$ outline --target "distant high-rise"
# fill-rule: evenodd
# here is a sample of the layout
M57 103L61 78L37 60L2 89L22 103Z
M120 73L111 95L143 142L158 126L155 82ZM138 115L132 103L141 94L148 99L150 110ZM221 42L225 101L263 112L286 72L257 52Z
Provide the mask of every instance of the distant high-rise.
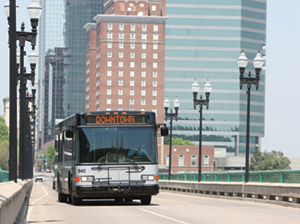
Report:
M106 0L104 4L105 15L95 15L95 19L96 23L89 23L85 25L87 32L86 97L86 111L101 110L111 110L152 111L156 112L158 122L163 122L164 110L163 106L164 84L165 23L166 19L165 14L165 2L160 0L148 0L134 1L120 0L116 1L112 0Z
M39 142L42 144L51 140L54 138L54 128L56 119L62 119L76 112L85 110L85 70L86 56L85 52L86 44L86 33L83 27L87 22L92 22L95 15L103 13L103 0L40 0L43 11L39 25L39 104L38 108L39 118Z
M262 51L266 41L266 0L248 0L244 1L238 0L186 0L182 1L174 0L167 0L166 9L167 19L166 23L165 80L165 95L172 101L176 96L180 99L179 120L173 123L173 134L198 144L199 140L199 106L194 111L191 86L195 78L202 89L200 93L205 98L203 87L208 78L213 88L210 97L209 111L203 108L203 145L212 145L216 148L225 148L236 155L245 152L246 144L246 125L247 107L246 86L240 91L239 82L239 69L237 65L237 59L243 49L250 61L246 69L246 73L250 70L254 71L252 61L258 51ZM258 92L254 86L251 95L250 152L260 146L260 138L264 137L265 99L265 70L262 71Z

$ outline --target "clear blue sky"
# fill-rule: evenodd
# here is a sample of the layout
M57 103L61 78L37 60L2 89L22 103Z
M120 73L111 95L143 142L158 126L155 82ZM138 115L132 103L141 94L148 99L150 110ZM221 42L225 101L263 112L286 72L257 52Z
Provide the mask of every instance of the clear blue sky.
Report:
M266 106L265 129L265 138L262 139L262 150L272 151L271 150L281 151L288 157L300 157L300 146L298 143L298 137L300 141L300 130L298 126L300 122L300 68L297 66L299 62L298 59L300 52L300 0L268 0L267 5L267 21L266 76ZM0 99L9 95L9 63L8 59L9 55L8 48L7 20L4 12L3 7L7 0L1 0L2 6L2 13L0 12L0 46L1 58L0 62L1 70ZM19 31L21 22L25 22L26 26L26 30L30 30L30 22L27 13L27 7L31 1L29 0L17 0L20 7L19 13L17 19L17 27ZM3 115L3 104L1 101L0 106L0 115ZM28 46L27 53L31 52Z

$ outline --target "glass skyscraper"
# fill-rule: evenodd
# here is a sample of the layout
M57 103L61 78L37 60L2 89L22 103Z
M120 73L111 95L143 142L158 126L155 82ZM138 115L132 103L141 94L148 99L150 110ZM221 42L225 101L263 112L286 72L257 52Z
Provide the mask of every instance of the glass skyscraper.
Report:
M83 27L87 22L92 22L95 15L103 13L103 6L104 0L40 0L43 11L40 21L39 28L39 126L39 139L42 144L53 139L55 122L56 119L63 119L76 112L81 111L85 111L85 82L86 76L85 72L86 66L86 33Z
M198 144L199 140L199 105L194 111L191 86L195 78L202 89L200 93L205 98L203 87L208 78L213 88L210 97L209 109L203 108L203 145L212 145L216 148L226 148L226 151L236 154L245 153L246 143L246 128L247 104L246 85L241 91L239 84L239 69L237 65L237 59L243 49L250 62L245 71L245 76L251 69L253 77L255 74L252 62L258 51L262 51L266 42L266 0L166 0L166 14L168 18L166 22L165 83L165 95L172 101L177 96L181 103L179 110L179 118L177 122L173 122L173 134ZM258 92L254 86L251 90L250 146L250 152L260 146L260 139L264 137L265 97L265 71L262 69Z

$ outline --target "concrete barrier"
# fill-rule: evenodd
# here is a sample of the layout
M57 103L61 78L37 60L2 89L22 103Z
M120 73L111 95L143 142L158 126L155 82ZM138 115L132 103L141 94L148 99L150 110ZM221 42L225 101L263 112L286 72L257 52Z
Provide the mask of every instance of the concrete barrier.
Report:
M198 195L219 198L242 200L267 203L272 203L287 206L296 207L300 208L300 184L292 184L270 183L252 183L230 182L201 182L175 181L168 181L160 180L159 182L160 190L165 191L169 191L178 193L182 193L194 195Z
M29 200L33 184L33 180L27 180L23 181L21 180L17 180L17 184L13 181L2 183L0 185L0 223L2 224L23 223L26 217Z

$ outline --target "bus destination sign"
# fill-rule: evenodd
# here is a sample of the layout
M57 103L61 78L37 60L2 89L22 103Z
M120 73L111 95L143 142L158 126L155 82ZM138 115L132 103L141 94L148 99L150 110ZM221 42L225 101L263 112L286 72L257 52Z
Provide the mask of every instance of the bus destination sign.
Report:
M89 124L112 124L131 123L146 123L146 116L144 115L137 115L119 114L112 114L108 115L90 115L86 116L86 123Z

